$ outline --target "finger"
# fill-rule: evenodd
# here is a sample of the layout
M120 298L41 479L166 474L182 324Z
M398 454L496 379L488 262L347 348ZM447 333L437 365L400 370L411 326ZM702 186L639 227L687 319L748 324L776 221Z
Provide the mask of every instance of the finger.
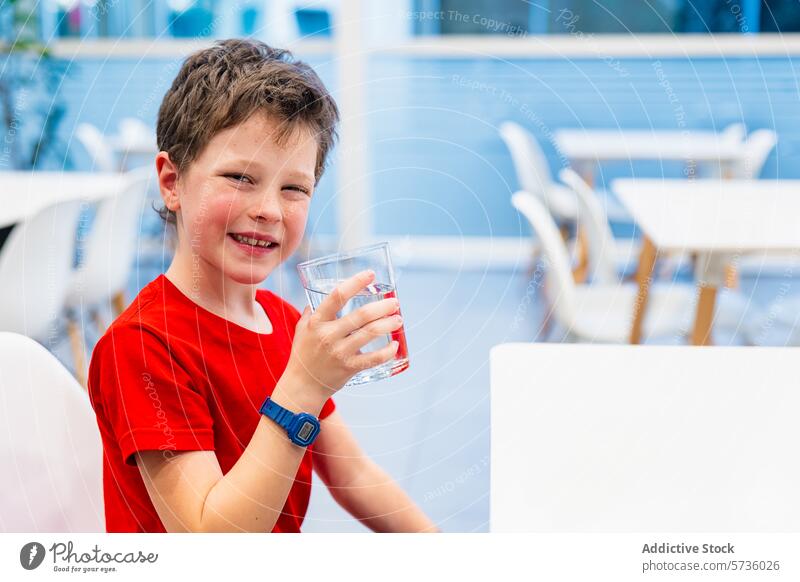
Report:
M401 315L393 315L391 316L382 318L372 322L358 329L345 339L342 344L343 352L350 353L356 352L371 341L383 336L384 337L393 332L401 328L403 324Z
M363 271L339 283L335 289L325 298L317 308L316 312L322 320L329 321L336 319L336 314L343 308L346 303L362 289L374 279L374 272L370 271Z
M357 369L362 370L368 369L380 365L389 361L394 357L399 347L399 342L393 341L382 348L369 353L355 356L352 359L353 364Z
M363 306L343 316L333 324L335 327L334 336L340 338L346 336L371 322L399 312L399 301L395 298L387 298Z

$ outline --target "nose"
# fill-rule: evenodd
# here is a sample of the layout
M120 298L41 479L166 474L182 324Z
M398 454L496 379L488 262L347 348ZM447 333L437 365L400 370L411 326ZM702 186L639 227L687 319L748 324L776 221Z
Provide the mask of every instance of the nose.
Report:
M250 214L253 219L258 222L264 222L269 223L280 222L282 218L282 209L279 194L271 191L266 191L254 197L253 203L250 208Z

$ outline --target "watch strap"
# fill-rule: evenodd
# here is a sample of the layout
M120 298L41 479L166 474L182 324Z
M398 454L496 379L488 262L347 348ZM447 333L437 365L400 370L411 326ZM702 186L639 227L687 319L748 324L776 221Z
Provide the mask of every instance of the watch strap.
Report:
M273 401L268 397L263 404L260 412L273 420L280 426L286 430L288 430L296 415L292 412L281 406Z

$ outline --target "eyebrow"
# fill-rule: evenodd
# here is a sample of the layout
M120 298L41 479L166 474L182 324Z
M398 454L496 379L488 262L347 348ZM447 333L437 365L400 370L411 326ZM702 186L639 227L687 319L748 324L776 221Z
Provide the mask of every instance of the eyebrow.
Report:
M264 167L259 161L255 160L240 159L236 158L237 159L228 160L224 161L224 165L243 166L247 168L251 168L255 171L260 171L264 169ZM299 170L293 170L288 172L289 177L303 181L314 183L315 179L313 175Z
M298 171L290 171L288 175L293 178L308 181L314 183L314 177L306 172Z

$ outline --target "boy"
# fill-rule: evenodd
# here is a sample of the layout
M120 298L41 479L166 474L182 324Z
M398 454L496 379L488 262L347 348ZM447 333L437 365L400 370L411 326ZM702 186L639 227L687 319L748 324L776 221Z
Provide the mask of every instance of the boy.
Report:
M389 333L403 325L395 299L370 304L338 320L335 313L372 280L367 272L344 281L312 314L307 306L302 314L275 294L256 287L301 244L311 197L335 138L338 108L313 70L284 51L250 40L228 40L188 57L158 110L156 169L163 202L162 217L175 225L178 246L168 271L147 285L98 342L89 369L89 390L104 445L104 494L108 532L205 532L210 531L299 532L307 508L313 467L339 504L374 531L436 531L436 527L380 468L368 460L339 416L331 397L353 374L392 359L397 342L371 353L358 352L374 335ZM294 426L283 422L302 414Z

